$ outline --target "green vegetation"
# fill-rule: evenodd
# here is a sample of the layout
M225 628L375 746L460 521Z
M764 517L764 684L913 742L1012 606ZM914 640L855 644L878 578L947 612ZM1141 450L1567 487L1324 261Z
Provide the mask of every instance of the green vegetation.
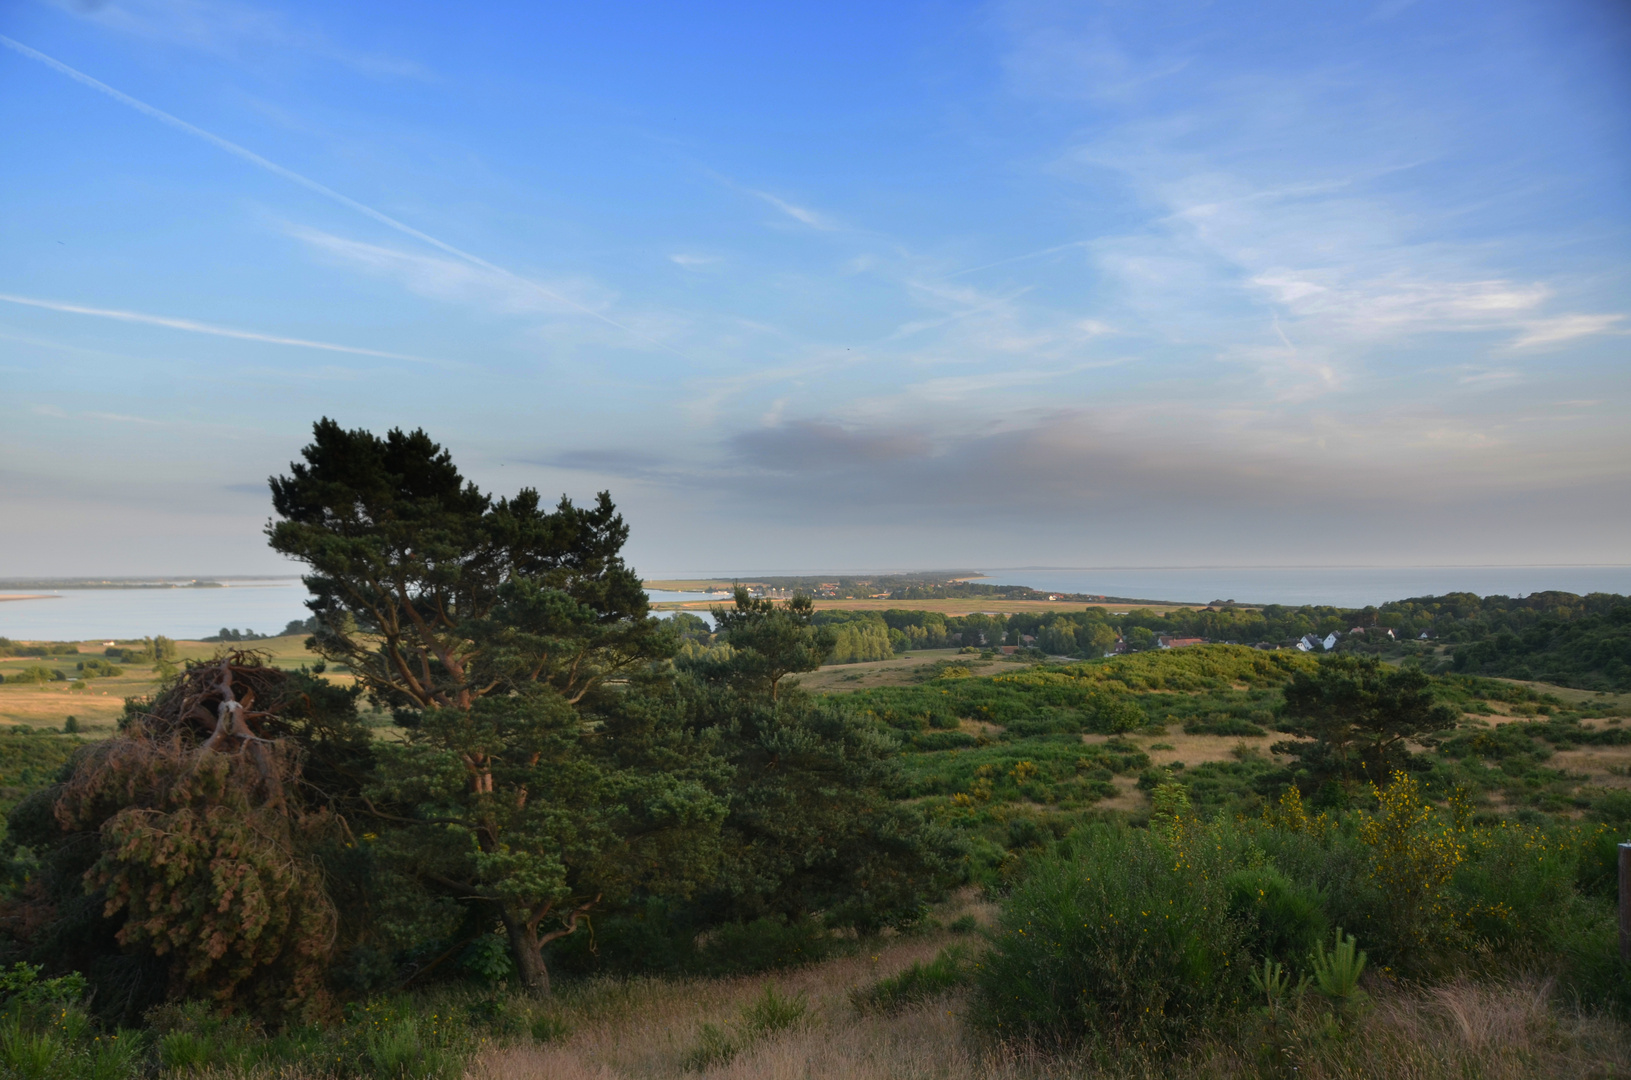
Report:
M856 1010L890 1013L948 993L969 983L974 972L969 947L955 943L943 949L930 961L914 963L899 973L866 986L856 988L849 996Z
M1622 1046L1631 978L1614 949L1615 843L1631 825L1631 739L1618 698L1501 682L1488 672L1545 656L1579 686L1615 685L1618 597L1521 602L1432 597L1355 613L1326 609L983 615L817 610L808 595L775 602L739 590L711 616L650 617L639 578L621 557L628 530L605 493L589 506L483 494L423 432L377 436L323 421L289 474L273 480L273 548L307 564L313 616L286 629L310 638L314 664L275 668L252 632L224 629L207 659L156 636L86 657L76 647L8 646L16 694L49 698L53 681L118 679L137 664L155 675L106 739L15 728L0 734L0 796L7 814L0 953L0 1074L56 1077L315 1074L399 1079L464 1075L477 1054L535 1076L663 1001L670 1031L620 1072L806 1071L765 1065L782 1045L828 1054L812 1031L930 1030L943 1052L992 1054L938 1071L1000 1074L1021 1045L1038 1074L1347 1075L1331 1064L1375 1052L1426 1054L1430 1036L1399 1034L1388 1004L1545 978ZM1157 648L1170 635L1264 641L1356 626L1430 630L1438 644L1351 633L1335 655L1225 643ZM830 662L889 673L893 683L816 696L798 679ZM1554 1021L1536 1062L1613 1060ZM1482 1075L1476 1046L1435 1074ZM891 591L964 587L925 579Z
M1542 969L1585 1001L1631 1006L1631 971L1618 958L1614 901L1596 886L1602 826L1472 824L1463 810L1433 808L1410 775L1397 771L1385 788L1373 788L1375 808L1310 819L1292 789L1259 820L1209 821L1176 809L1144 830L1103 823L1076 830L1035 860L1004 906L1001 928L979 972L978 1019L992 1030L1057 1045L1086 1040L1110 1047L1163 1045L1177 1050L1206 1032L1240 1024L1255 997L1288 993L1293 975L1313 981L1338 1024L1351 1023L1363 1002L1360 980L1368 951L1397 975L1432 981L1460 971L1491 977ZM1318 1039L1329 1021L1305 1015L1303 1037ZM1323 925L1349 927L1327 945Z

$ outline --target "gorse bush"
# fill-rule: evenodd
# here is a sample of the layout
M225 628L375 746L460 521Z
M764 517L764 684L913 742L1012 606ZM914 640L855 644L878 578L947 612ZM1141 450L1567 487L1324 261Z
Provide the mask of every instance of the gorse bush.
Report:
M1102 825L1080 830L1028 865L1006 902L992 950L979 966L977 1016L999 1036L1066 1043L1085 1039L1115 1045L1178 1047L1206 1026L1225 1021L1254 1000L1274 1011L1274 985L1309 979L1343 1025L1352 1019L1362 999L1357 982L1369 954L1393 974L1428 980L1460 972L1507 978L1542 970L1580 1000L1622 1009L1631 1004L1631 972L1617 957L1613 900L1598 884L1601 826L1475 825L1470 806L1459 793L1446 808L1432 806L1414 776L1397 772L1389 786L1374 788L1375 809L1309 816L1292 788L1258 820L1204 823L1183 801L1178 784L1161 784L1148 831ZM1280 1010L1269 1027L1286 1021Z
M1465 812L1452 819L1423 799L1420 783L1408 773L1395 771L1387 787L1370 786L1379 808L1361 819L1358 838L1371 849L1371 874L1376 887L1388 900L1383 912L1387 935L1401 950L1428 950L1454 932L1455 908L1447 887L1455 872L1467 857Z
M1229 912L1244 929L1244 947L1252 957L1267 957L1299 967L1325 930L1326 920L1318 890L1293 881L1270 863L1230 871L1224 882Z
M1146 831L1098 825L1071 836L1072 856L1040 860L1007 900L990 954L979 964L977 1015L983 1024L1001 1035L1067 1043L1090 1036L1143 1045L1175 1043L1234 1006L1245 978L1244 935L1238 921L1230 916L1225 882L1228 860L1203 830L1177 830L1170 841Z

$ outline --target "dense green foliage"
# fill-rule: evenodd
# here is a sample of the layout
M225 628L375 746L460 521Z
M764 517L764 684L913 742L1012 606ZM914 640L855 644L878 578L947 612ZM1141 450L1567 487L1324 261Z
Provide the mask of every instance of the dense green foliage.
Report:
M1311 819L1292 794L1257 820L1209 823L1179 808L1147 830L1096 824L1074 832L1034 859L1004 906L1001 929L978 974L980 1019L1002 1035L1058 1042L1180 1046L1199 1032L1244 1016L1254 996L1253 969L1317 975L1339 1019L1353 1007L1351 987L1340 987L1332 954L1317 951L1329 924L1349 929L1374 960L1396 974L1429 979L1457 971L1497 974L1541 969L1582 999L1623 1009L1631 1003L1631 969L1618 959L1614 903L1600 886L1601 826L1471 824L1459 809L1434 809L1408 774L1396 773L1386 787L1375 788L1371 808Z
M1285 688L1280 730L1313 741L1276 743L1274 751L1297 757L1304 786L1316 786L1330 782L1352 784L1360 780L1380 782L1410 762L1409 740L1454 727L1460 712L1435 699L1429 680L1419 669L1388 669L1373 658L1338 656L1325 658L1314 671L1298 671Z
M1492 632L1454 650L1455 671L1535 680L1587 689L1631 690L1631 603L1620 597L1593 596L1579 599L1565 594L1539 594L1543 597L1566 602L1499 612L1503 618L1488 620Z

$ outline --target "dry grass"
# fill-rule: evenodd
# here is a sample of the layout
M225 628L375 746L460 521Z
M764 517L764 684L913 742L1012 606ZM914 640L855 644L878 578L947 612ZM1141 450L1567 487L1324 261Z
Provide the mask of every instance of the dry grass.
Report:
M991 1080L1048 1080L1068 1077L1241 1078L1267 1075L1249 1049L1223 1043L1206 1045L1176 1059L1126 1055L1051 1056L1031 1049L997 1046L973 1034L966 1021L966 998L954 995L890 1016L857 1013L847 1002L847 991L934 955L942 940L914 939L895 942L878 951L776 976L693 982L633 981L596 983L573 994L569 1014L575 1031L564 1043L513 1046L490 1051L473 1063L472 1080L589 1080L682 1077L716 1080L823 1078L851 1080L975 1077ZM1631 1068L1631 1042L1624 1024L1557 1006L1545 981L1521 980L1491 987L1463 981L1423 992L1378 991L1379 1005L1347 1035L1305 1036L1290 1061L1295 1075L1325 1080L1444 1080L1556 1077L1565 1080L1626 1076ZM804 1022L755 1044L727 1063L690 1071L684 1063L703 1023L728 1024L771 983L783 994L802 994L810 1009Z
M118 677L89 679L86 689L72 690L65 681L37 685L8 682L0 684L0 725L26 724L35 727L60 727L68 715L74 715L87 735L109 734L123 710L124 698L149 694L156 687L154 666L120 664L125 673ZM312 663L316 659L304 649L304 636L286 636L239 645L268 654L270 664L285 668L295 668ZM62 668L71 677L73 664L61 658L0 657L0 675L8 675L34 665ZM176 642L179 661L209 659L231 644L184 640ZM103 658L105 646L103 639L82 641L78 645L79 659ZM324 677L337 684L348 685L355 680L347 673L331 672Z
M915 650L903 656L880 661L824 665L816 671L798 676L800 686L815 692L840 692L884 686L913 685L924 681L931 675L936 660L951 660L967 665L978 674L993 674L1010 668L992 670L1001 660L981 660L976 656L961 654L957 648Z

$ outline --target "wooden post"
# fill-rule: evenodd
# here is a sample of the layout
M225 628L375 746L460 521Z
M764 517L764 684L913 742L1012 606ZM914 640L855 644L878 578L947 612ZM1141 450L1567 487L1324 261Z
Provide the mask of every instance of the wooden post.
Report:
M1631 963L1631 843L1623 843L1618 844L1618 891L1619 913L1619 937L1620 955L1622 962Z

